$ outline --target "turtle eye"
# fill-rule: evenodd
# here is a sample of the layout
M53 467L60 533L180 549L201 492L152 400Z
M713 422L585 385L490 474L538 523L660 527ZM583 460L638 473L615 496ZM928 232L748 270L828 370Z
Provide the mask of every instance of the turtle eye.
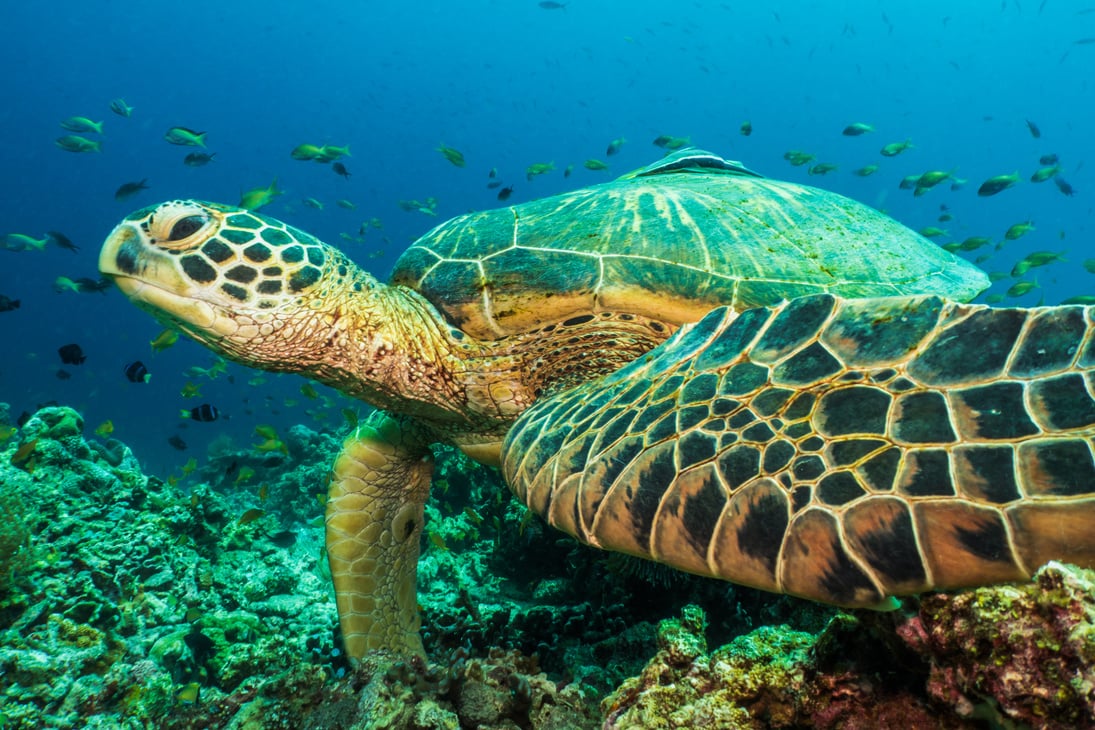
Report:
M178 220L173 226L167 240L172 241L180 241L190 236L202 228L206 222L206 217L199 215L191 215Z

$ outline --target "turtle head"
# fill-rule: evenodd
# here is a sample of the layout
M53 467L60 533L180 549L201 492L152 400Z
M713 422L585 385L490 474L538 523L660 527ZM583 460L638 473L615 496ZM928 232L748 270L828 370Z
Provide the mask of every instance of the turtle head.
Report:
M339 301L378 284L335 249L310 235L278 221L245 209L191 200L176 200L141 209L126 217L107 237L99 257L100 272L112 278L129 299L168 326L175 327L224 355L245 364L271 370L305 371L314 348L301 339L327 328L338 316Z

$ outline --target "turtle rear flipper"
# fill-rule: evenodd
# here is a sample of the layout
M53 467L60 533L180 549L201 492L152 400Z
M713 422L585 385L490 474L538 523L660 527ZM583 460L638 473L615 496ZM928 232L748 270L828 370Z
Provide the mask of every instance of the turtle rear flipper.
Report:
M416 585L417 563L433 460L419 428L409 421L378 411L349 436L334 464L327 505L326 542L344 644L349 657L359 659L370 649L386 649L398 653L425 656L419 632Z
M1091 453L1095 430L1095 329L1091 307L1000 309L950 303L933 296L846 300L821 294L737 315L724 308L681 330L663 345L615 373L535 403L510 431L503 448L503 474L521 499L553 525L594 546L649 558L688 571L840 605L876 607L895 595L1025 579L1050 558L1095 566L1095 459Z

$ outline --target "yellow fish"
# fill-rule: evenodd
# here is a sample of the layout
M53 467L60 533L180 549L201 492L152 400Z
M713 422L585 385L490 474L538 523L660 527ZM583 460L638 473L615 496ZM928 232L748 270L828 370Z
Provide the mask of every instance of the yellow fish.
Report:
M244 525L259 519L266 514L264 510L257 508L252 508L245 511L238 520L239 525Z
M255 473L254 469L248 466L242 466L236 478L234 483L237 484L248 481L254 477Z
M151 347L154 352L158 352L168 348L175 344L178 340L179 336L179 331L172 329L165 329L158 334L150 343Z
M180 394L184 398L190 398L201 397L200 385L190 382L184 384Z
M107 420L94 429L94 433L99 436L104 438L111 435L114 431L114 427L111 420Z
M256 211L269 204L276 196L284 194L277 187L277 179L275 178L269 186L264 188L255 188L241 194L241 198L239 203L239 207L252 211Z
M192 473L197 467L197 461L195 457L191 457L181 468L183 475L188 475Z

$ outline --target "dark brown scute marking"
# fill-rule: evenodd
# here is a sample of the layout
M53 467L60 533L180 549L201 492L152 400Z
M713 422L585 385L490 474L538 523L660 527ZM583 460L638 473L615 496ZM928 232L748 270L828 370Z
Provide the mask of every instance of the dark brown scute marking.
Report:
M1039 433L1039 429L1029 417L1024 400L1023 385L1017 382L1006 381L952 392L952 409L960 438L967 441L980 440L1012 440Z
M739 430L758 420L755 414L751 409L745 408L733 414L727 421L729 427L735 430Z
M897 375L897 371L891 368L885 368L872 372L870 379L871 381L877 384L884 384L890 381Z
M939 332L923 352L910 363L907 370L910 376L926 385L945 385L988 381L1000 376L1017 340L1027 314L1027 310L1011 309L981 309Z
M790 511L787 496L783 489L769 479L755 481L732 496L716 529L711 555L720 575L746 585L773 590L777 589L776 572L781 543L788 524Z
M674 441L667 441L640 451L621 472L615 483L604 496L592 525L598 541L603 548L635 555L650 555L649 536L660 499L677 474L673 463Z
M720 454L717 461L721 475L728 486L732 491L757 477L759 473L760 463L760 450L754 446L739 444Z
M680 388L684 382L684 377L679 374L674 374L662 380L652 391L650 397L650 402L655 402L667 398L671 398L675 400Z
M226 282L221 285L221 290L236 300L243 302L247 301L248 297L248 291L242 287Z
M767 368L751 362L744 362L733 366L724 374L720 383L719 393L723 395L742 395L754 392L768 382L769 372Z
M225 278L236 282L245 284L250 282L257 278L258 274L256 270L249 266L241 264L233 267L225 273Z
M1087 328L1081 307L1055 307L1047 310L1039 311L1029 320L1027 329L1009 369L1009 376L1021 378L1049 374L1067 369L1071 365L1083 340Z
M661 400L653 403L645 407L638 415L633 424L633 429L637 432L644 432L649 428L660 418L675 408L674 403L669 400Z
M1019 444L1017 457L1020 473L1020 481L1023 492L1028 496L1068 496L1095 495L1095 461L1092 456L1091 445L1084 439L1039 439Z
M768 417L775 415L789 399L794 394L793 390L778 388L768 388L760 393L752 399L750 405L753 410L761 416Z
M937 392L913 392L899 396L895 402L893 439L907 443L923 443L942 444L953 443L956 437L950 421L947 403L943 395Z
M635 474L636 478L627 482L634 487L631 502L631 520L636 542L644 546L649 544L650 530L657 512L660 501L676 476L677 471L672 449L661 449L653 452L640 474Z
M1066 430L1083 428L1095 424L1095 402L1087 389L1083 375L1079 373L1071 373L1051 378L1036 380L1030 384L1030 398L1033 405L1032 411L1036 420L1040 422L1045 430Z
M318 246L308 246L306 250L306 258L311 265L318 267L322 267L325 263L326 257L322 247Z
M1032 572L1051 560L1063 560L1088 568L1095 567L1095 500L1083 499L1064 502L1050 502L1024 501L1007 508L1006 514L1013 527L1014 542L1025 566Z
M864 496L866 492L852 473L844 471L829 473L821 479L816 490L818 499L825 504L832 506L841 506L858 498Z
M772 379L773 383L801 386L817 383L832 377L842 369L841 363L820 343L814 342L777 365L772 369Z
M822 396L816 408L813 422L818 432L831 437L853 434L885 435L888 410L892 400L891 396L879 388L865 385L840 388L830 391Z
M693 366L696 371L712 371L724 367L734 360L755 338L761 328L771 315L770 310L757 308L742 312L727 329L714 339L696 359Z
M731 398L719 397L714 400L711 407L711 413L715 416L724 416L732 414L742 407L742 402Z
M230 243L239 245L248 243L254 240L255 236L253 231L234 230L229 228L225 228L220 230L218 235Z
M840 605L878 605L883 597L868 576L848 555L841 539L835 517L831 513L811 507L796 515L791 522L780 559L780 578L783 589L790 594Z
M727 496L720 484L713 463L702 467L683 471L665 494L660 511L654 524L651 542L652 554L658 560L692 572L710 574L711 570L707 564L706 557L719 517L727 502Z
M808 486L797 486L792 491L792 509L793 513L797 513L810 504L812 498L812 488Z
M299 292L315 284L321 278L322 274L319 269L309 266L305 266L292 274L289 279L289 287L292 292Z
M1014 452L1013 446L969 445L956 447L952 453L957 479L957 489L959 496L978 501L996 504L1003 504L1017 500L1021 497L1015 475Z
M677 424L677 416L675 412L669 412L645 431L645 441L648 446L673 438L678 433Z
M717 443L716 437L699 430L693 430L682 435L677 443L678 461L681 469L695 466L714 457L716 453Z
M709 408L705 405L697 405L679 409L677 413L677 427L678 431L685 431L706 421L709 417Z
M813 432L812 424L807 421L801 421L796 423L790 424L783 428L782 433L787 437L796 440Z
M272 255L269 247L261 243L255 243L243 249L243 253L244 257L253 262L260 263L267 261Z
M762 469L764 473L772 475L786 468L796 453L794 445L784 439L781 439L770 442L765 448L762 461Z
M846 466L858 462L866 456L887 446L890 442L883 440L866 438L843 441L836 441L829 445L828 452L831 463L835 466Z
M814 455L803 455L795 459L792 468L792 472L795 478L800 481L813 481L825 473L827 467L821 457Z
M258 218L246 213L237 213L226 217L225 224L230 227L249 229L258 229L264 225Z
M619 410L613 419L606 424L600 427L599 441L602 446L606 446L614 443L630 432L634 420L638 414L632 410Z
M1082 351L1077 361L1078 366L1084 368L1089 368L1095 365L1095 307L1085 307L1085 317L1087 329L1087 339Z
M880 492L890 491L894 488L901 459L901 451L897 448L891 447L874 456L855 470L865 484L873 491Z
M281 292L283 282L279 280L274 279L270 280L266 280L259 283L256 288L256 291L261 294L276 294Z
M304 255L304 247L300 245L293 245L284 248L281 252L281 258L284 263L294 264L303 261Z
M902 493L913 497L928 496L955 496L955 487L951 480L948 453L942 449L911 450L906 453L902 470L897 479L898 490Z
M942 300L936 297L903 301L895 299L888 309L882 308L877 301L844 300L834 319L822 334L821 340L850 367L869 367L901 360L919 345L924 338L930 335L938 323L943 304Z
M825 294L795 298L783 307L751 350L751 357L758 362L773 362L782 358L797 349L816 336L832 312L836 301L833 296Z
M718 383L718 377L715 373L704 372L688 379L680 391L678 402L681 406L696 403L710 403L716 394Z
M581 481L581 472L565 474L555 482L548 514L544 515L547 522L555 528L574 536L582 536L579 511L580 499L579 489Z
M263 276L271 277L275 277L283 275L283 269L279 266L269 266L263 268L262 271Z
M919 386L907 378L902 376L895 379L887 384L887 390L896 393L903 392L914 389Z
M888 593L905 594L918 592L926 588L926 577L908 505L900 500L886 497L868 499L849 508L843 517L844 533L850 550L867 562Z
M804 418L810 414L816 401L816 396L810 391L797 394L781 415L788 421L793 421Z
M208 258L216 263L222 263L231 258L234 254L233 249L222 241L216 238L212 238L201 246L201 252Z
M977 506L960 500L918 501L911 504L914 522L933 587L939 589L957 588L1018 580L1027 577L1011 554L1006 541L1006 531L1001 513L997 509Z
M749 426L741 432L741 440L756 443L766 443L774 438L775 434L769 425L762 421Z
M211 265L199 254L190 254L182 257L180 261L183 272L192 280L199 283L209 283L215 280L217 276L215 268Z
M798 444L801 451L812 452L819 451L824 448L827 442L820 436L815 435L807 438Z
M267 242L276 246L283 246L290 243L294 240L290 234L277 228L266 227L260 233L261 238ZM297 245L290 248L299 248ZM295 262L301 261L297 258ZM289 259L284 260L289 261Z

